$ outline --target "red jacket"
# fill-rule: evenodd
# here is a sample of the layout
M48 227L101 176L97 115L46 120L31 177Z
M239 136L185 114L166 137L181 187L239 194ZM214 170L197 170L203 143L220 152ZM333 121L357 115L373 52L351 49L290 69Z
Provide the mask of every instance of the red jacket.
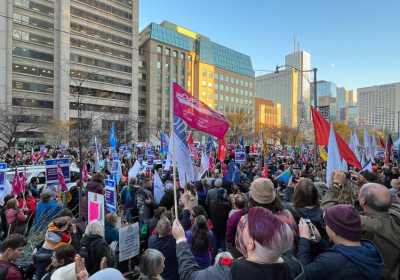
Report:
M26 199L26 206L29 211L29 215L32 215L33 218L35 216L36 208L36 199L32 197L28 198L30 199ZM23 198L19 198L18 200L19 204L19 208L22 209L23 205Z
M20 271L16 265L10 262L6 261L0 260L0 272L5 265L11 265L7 270L3 279L1 280L24 280L24 279Z

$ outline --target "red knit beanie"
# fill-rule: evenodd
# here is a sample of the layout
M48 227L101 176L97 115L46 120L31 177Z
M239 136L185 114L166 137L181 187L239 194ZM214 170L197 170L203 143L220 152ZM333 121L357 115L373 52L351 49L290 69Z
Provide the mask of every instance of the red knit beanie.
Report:
M324 217L325 222L328 227L337 235L348 240L353 241L359 241L361 238L362 229L361 228L361 221L360 216L354 206L350 205L335 205L325 210Z

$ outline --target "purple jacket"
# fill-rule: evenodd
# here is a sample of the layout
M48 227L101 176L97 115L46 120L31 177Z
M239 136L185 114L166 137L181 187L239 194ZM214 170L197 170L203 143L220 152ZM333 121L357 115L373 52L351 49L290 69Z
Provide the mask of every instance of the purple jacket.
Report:
M200 248L196 251L192 251L192 253L196 261L199 266L206 265L204 264L210 263L211 259L211 255L209 251L209 248L205 248L204 245L204 241L202 244L202 248ZM190 247L192 246L192 234L195 234L191 232L193 231L187 230L189 231L186 231L187 240ZM209 231L209 245L212 245L213 235L213 233L210 229Z
M229 218L227 222L227 229L225 237L225 241L232 244L234 243L236 235L237 226L242 216L246 215L247 214L247 210L246 208L238 212L233 213Z
M84 217L85 221L88 221L88 192L93 192L99 194L104 195L104 187L101 183L93 181L89 181L87 184L85 192L85 196L83 204L82 215Z

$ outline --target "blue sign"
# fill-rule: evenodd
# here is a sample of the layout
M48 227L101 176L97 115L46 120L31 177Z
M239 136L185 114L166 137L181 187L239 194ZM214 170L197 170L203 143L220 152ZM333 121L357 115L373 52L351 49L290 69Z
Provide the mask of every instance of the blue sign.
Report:
M43 145L40 146L40 151L44 150L45 148L45 146Z
M123 157L124 151L124 147L120 147L119 150L119 157Z
M0 191L3 191L5 187L5 181L6 175L5 177L7 166L7 164L3 163L5 164L0 164Z
M245 163L245 150L235 150L235 163Z
M153 170L154 168L154 152L152 151L148 151L147 154L147 165L146 170Z
M383 85L378 88L380 89L386 89L391 88L395 88L395 85Z
M107 210L111 211L115 213L116 213L116 205L115 182L112 180L105 180L105 194L106 204Z
M169 169L170 168L165 168L166 166L167 161L165 160L163 160L162 163L162 173L163 177L168 173ZM170 160L170 166L174 165L173 164L172 160L171 162Z
M141 166L144 164L142 164L143 162L143 155L139 155L138 158L139 159L137 159Z
M59 185L58 174L58 164L60 164L65 182L66 184L70 183L70 170L69 161L68 157L63 159L57 159L47 160L45 161L46 175L46 186L50 186Z

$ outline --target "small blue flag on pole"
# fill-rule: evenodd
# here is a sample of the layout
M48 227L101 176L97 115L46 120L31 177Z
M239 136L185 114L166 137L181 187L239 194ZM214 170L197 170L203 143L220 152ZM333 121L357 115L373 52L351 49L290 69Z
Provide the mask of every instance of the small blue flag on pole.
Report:
M241 136L240 142L240 146L243 146L243 136Z
M118 144L117 138L114 130L114 124L113 122L110 133L109 140L110 145L114 148L116 148Z

